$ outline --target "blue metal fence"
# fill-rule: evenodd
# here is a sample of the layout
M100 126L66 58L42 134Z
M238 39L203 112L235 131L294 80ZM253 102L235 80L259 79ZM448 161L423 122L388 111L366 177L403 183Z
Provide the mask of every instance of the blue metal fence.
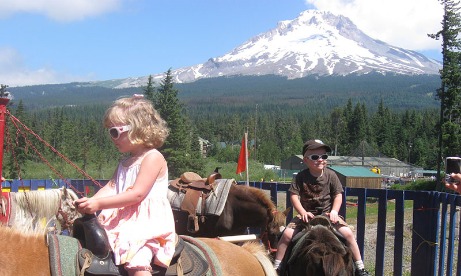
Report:
M346 199L354 198L357 202L356 206L357 212L356 238L362 255L375 254L375 275L384 275L385 265L386 234L393 244L387 244L387 249L392 248L393 275L398 276L404 275L404 258L411 258L411 275L419 276L424 275L461 275L461 247L458 239L460 235L459 206L461 206L461 196L454 194L430 191L403 191L380 189L346 188L343 197L343 204L339 213L346 218ZM367 200L377 200L378 212L376 242L376 252L364 252L365 234L365 227L369 226L367 222L366 215ZM285 193L282 197L286 203L286 207L291 207L288 192L289 185L278 183L269 183L251 182L250 185L265 190L269 190L272 200L279 206L278 193ZM403 247L405 222L411 224L411 256L406 255ZM412 221L405 221L405 206L406 201L412 202L412 208L411 213ZM395 210L391 211L387 209L389 200L395 201ZM393 223L392 235L387 233L389 223ZM388 213L394 217L394 221L387 221ZM291 212L287 221L293 216Z
M346 199L352 199L356 200L357 215L356 236L359 247L362 254L373 254L375 258L375 275L384 275L386 246L392 248L393 275L400 276L404 274L403 265L403 260L411 258L411 275L461 275L461 248L458 239L460 235L459 206L461 206L461 196L447 193L428 191L400 191L380 189L345 188L340 214L346 217ZM16 193L19 189L32 190L43 188L51 188L65 186L69 183L80 192L85 193L87 187L95 186L90 180L68 180L64 181L38 180L16 180L3 182L2 187ZM376 252L364 252L365 236L365 227L369 226L366 216L367 202L371 200L376 201L378 206L376 245ZM291 207L288 191L289 185L275 182L251 182L250 186L269 191L271 198L279 208ZM411 256L403 250L405 222L411 225ZM391 199L395 204L395 210L388 210L388 203ZM411 212L405 209L405 202L411 202L412 207ZM393 224L392 235L388 234L388 224ZM387 221L389 213L394 217L394 221ZM101 184L105 184L108 180L98 180ZM405 221L405 217L412 217L412 221ZM293 216L292 210L287 220ZM390 239L392 244L386 244ZM367 237L368 240L374 237Z

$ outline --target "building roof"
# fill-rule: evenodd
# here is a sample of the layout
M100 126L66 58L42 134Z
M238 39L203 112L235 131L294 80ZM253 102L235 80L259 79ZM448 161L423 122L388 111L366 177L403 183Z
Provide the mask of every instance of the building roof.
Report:
M328 165L335 166L367 166L371 168L375 166L382 167L406 167L411 168L411 165L394 158L384 157L366 157L344 156L331 156L331 154L328 158ZM295 155L301 160L303 159L303 155Z
M344 156L329 156L328 161L329 165L346 166L367 166L371 167L375 166L382 167L410 167L412 166L399 160L394 158L384 157L366 157Z
M347 177L360 177L377 178L381 178L382 176L378 174L374 173L368 169L364 167L356 166L329 166L329 168L330 168L336 172Z
M393 175L402 177L408 175L412 171L419 170L423 170L423 168L412 164L406 163L394 158L385 157L368 157L346 156L328 156L328 166L337 167L335 166L348 167L363 167L367 170L369 170L376 166L376 167L380 169L381 174L386 175ZM294 155L287 160L282 162L282 169L296 169L300 170L303 167L301 163L303 159L303 155Z

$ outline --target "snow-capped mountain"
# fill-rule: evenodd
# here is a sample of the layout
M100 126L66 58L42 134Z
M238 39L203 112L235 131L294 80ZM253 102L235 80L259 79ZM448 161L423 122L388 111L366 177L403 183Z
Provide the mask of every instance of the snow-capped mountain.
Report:
M276 28L252 38L223 56L212 58L202 64L182 68L172 71L176 83L192 82L204 78L238 75L262 75L271 74L285 76L290 79L299 78L309 75L333 75L366 74L372 72L413 75L414 74L438 74L442 64L417 52L393 46L370 37L357 28L347 17L334 15L332 13L313 10L308 10L301 13L296 19L279 22ZM146 84L148 76L114 81L114 86L121 88L141 86ZM163 78L163 74L152 74L156 81Z

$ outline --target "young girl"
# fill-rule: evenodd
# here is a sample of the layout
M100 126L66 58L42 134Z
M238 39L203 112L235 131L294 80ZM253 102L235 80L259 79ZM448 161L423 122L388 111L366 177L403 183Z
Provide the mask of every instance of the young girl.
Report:
M151 268L150 264L153 257L155 264L168 268L174 252L175 226L171 207L167 198L168 178L167 163L162 155L156 148L162 146L169 133L166 123L148 100L138 95L129 98L123 98L116 101L105 113L103 123L108 130L114 144L121 153L129 153L128 157L121 160L111 180L92 197L79 199L75 202L80 212L92 214L102 209L98 218L106 231L117 265L123 264L129 275L151 275Z

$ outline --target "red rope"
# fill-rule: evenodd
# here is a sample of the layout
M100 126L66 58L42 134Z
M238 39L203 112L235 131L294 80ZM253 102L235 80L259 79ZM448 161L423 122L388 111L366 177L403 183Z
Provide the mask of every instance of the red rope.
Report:
M15 117L7 110L7 114L14 125L25 140L27 145L37 154L42 161L68 185L78 194L84 194L79 191L69 183L65 179L62 174L59 173L48 161L30 141L27 137L26 133L20 129L21 127L31 134L57 155L64 160L73 167L79 172L94 183L100 187L102 187L102 185L88 174L71 161L38 135L26 126Z

